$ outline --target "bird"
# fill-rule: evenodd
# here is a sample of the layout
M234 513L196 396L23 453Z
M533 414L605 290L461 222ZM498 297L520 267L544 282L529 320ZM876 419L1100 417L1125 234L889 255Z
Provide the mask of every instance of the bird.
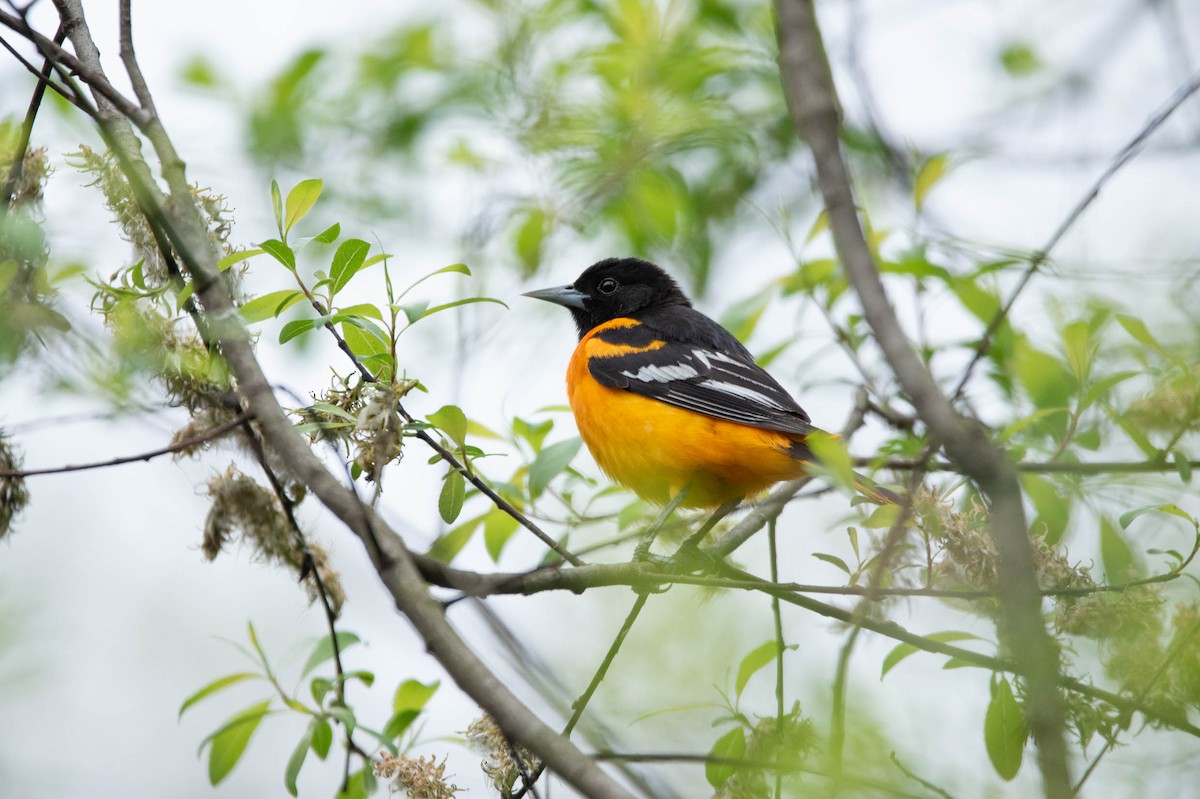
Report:
M568 398L582 439L604 474L645 500L658 506L728 510L779 482L807 475L816 459L807 442L821 432L796 400L761 366L734 335L694 307L677 282L659 265L637 258L606 258L591 265L571 284L528 292L524 295L568 308L580 338L568 364L566 379ZM860 475L855 475L856 489L879 504L901 504L901 497Z

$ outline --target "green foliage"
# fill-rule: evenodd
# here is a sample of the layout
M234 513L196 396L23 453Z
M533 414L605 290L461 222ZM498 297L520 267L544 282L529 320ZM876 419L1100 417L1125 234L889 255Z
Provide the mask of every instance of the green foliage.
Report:
M1028 727L1021 705L1017 702L1008 679L1002 678L992 686L992 698L988 706L984 721L984 739L988 755L997 773L1006 781L1013 779L1019 771L1023 758L1024 747L1028 739Z
M706 285L716 236L736 219L744 201L769 178L772 166L796 148L769 53L774 39L766 6L718 3L673 7L668 14L652 3L628 2L608 6L547 0L517 5L469 0L448 14L409 23L352 49L313 49L298 56L262 89L247 111L251 150L266 166L306 164L327 139L369 141L360 155L346 148L354 174L462 171L472 175L495 170L490 139L498 132L522 161L550 171L545 190L492 195L486 204L505 208L509 262L528 275L540 268L560 236L616 235L615 248L647 257L670 252L701 288ZM390 194L370 195L389 181L352 179L354 196L368 210L386 217L394 200ZM465 44L453 21L466 14L500 35ZM419 157L451 125L459 134L441 160ZM482 117L496 122L488 133L457 123ZM582 45L569 51L555 45L565 36ZM455 57L466 46L473 52L470 60Z
M273 670L251 623L247 631L252 650L241 649L255 662L256 670L226 675L207 684L185 699L180 708L179 715L217 694L242 683L263 683L272 695L237 712L202 741L199 752L208 749L208 775L213 786L222 782L238 764L262 721L270 715L295 714L307 719L305 728L285 766L284 786L293 797L297 795L297 779L310 751L321 761L327 758L333 744L335 726L339 726L346 746L361 752L362 746L354 742L356 732L373 739L367 749L382 747L394 755L413 744L412 726L440 686L438 682L426 684L411 679L403 681L395 691L392 715L380 730L369 728L360 722L346 695L346 688L355 683L369 690L376 681L372 672L362 670L333 673L313 673L337 658L344 658L347 649L361 641L353 632L336 631L337 647L332 636L322 637L312 650L299 674L300 681L306 679L311 702L296 693L285 690L279 674ZM363 767L369 772L371 767L369 762Z

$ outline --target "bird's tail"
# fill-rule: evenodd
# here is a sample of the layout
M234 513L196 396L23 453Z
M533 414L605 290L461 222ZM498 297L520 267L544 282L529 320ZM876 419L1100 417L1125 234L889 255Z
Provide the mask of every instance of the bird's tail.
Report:
M854 471L853 476L855 489L865 497L881 505L902 505L906 504L905 498L890 490L879 485L875 481Z

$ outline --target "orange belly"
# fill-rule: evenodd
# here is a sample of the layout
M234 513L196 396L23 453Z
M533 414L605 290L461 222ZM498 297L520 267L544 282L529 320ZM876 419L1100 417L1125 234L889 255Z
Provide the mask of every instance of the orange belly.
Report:
M568 395L581 437L600 467L610 478L653 503L664 505L685 486L689 486L683 507L712 508L759 493L776 482L804 475L805 464L787 453L794 439L781 433L725 421L677 407L624 390L606 387L593 380L586 366L589 355L602 357L602 348L614 349L588 335L577 348L568 367Z

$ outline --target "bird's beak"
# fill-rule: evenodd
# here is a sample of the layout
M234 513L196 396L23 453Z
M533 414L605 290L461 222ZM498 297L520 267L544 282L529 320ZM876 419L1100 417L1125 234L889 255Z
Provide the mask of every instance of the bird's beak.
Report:
M571 285L565 285L556 287L541 289L524 293L523 296L546 301L571 308L584 309L584 301L589 297L577 290Z

